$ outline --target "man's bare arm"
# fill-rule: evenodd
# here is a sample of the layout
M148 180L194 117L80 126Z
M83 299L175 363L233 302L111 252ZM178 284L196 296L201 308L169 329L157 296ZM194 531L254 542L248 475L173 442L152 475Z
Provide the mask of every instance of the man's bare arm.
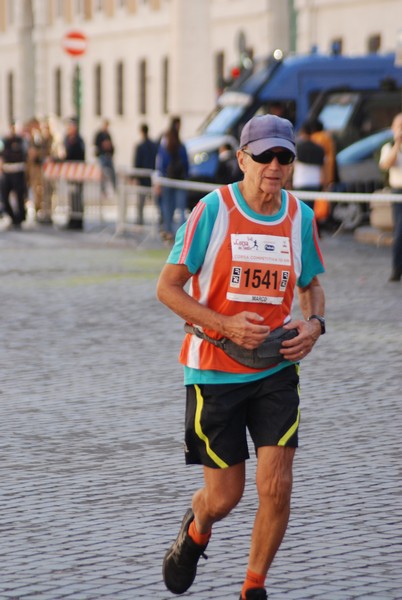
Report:
M270 328L264 324L261 316L254 312L244 311L231 316L223 315L198 302L188 294L184 288L192 275L185 265L166 264L162 271L157 284L157 298L185 321L212 330L242 346L251 349L260 345L269 334Z
M325 297L324 292L317 277L314 277L307 287L302 288L298 288L299 301L304 320L296 320L292 321L286 325L287 329L293 327L298 329L299 335L291 340L283 342L281 353L289 360L296 361L306 356L310 352L321 333L321 326L318 320L314 319L308 322L309 317L314 314L324 317L325 309Z

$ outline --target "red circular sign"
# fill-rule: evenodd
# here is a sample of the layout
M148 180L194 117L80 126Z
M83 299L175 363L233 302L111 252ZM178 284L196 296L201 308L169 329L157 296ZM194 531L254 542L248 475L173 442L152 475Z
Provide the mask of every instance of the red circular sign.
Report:
M69 54L73 56L80 56L86 52L88 42L85 34L79 31L69 31L64 37L62 43L63 49Z

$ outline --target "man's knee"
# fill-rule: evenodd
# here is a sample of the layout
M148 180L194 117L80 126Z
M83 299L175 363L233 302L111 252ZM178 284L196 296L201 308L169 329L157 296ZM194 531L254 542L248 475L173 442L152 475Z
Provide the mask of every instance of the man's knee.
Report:
M262 481L259 482L258 487L258 492L261 504L268 502L274 506L278 512L280 512L289 506L292 489L292 478L291 473L279 473L271 477L267 477Z
M211 517L215 521L219 521L225 517L233 510L240 500L242 495L241 493L230 493L223 495L219 494L207 493L207 501L208 511Z
M243 494L245 482L245 466L243 462L225 469L204 468L204 475L205 485L199 493L199 499L204 511L208 516L211 521L219 521L229 514L234 507L238 504Z

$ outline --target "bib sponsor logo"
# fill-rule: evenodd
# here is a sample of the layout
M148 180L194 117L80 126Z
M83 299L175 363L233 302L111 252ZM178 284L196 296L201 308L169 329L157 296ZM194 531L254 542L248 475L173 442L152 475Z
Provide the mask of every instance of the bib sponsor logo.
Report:
M259 263L263 264L282 265L291 266L290 243L289 238L281 236L266 235L260 234L253 235L243 234L231 234L231 240L232 260L238 262Z

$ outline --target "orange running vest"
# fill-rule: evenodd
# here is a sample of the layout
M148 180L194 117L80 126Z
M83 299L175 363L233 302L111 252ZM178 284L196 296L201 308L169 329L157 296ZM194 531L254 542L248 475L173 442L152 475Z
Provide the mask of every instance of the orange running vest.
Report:
M296 282L301 270L301 211L299 201L291 193L286 193L286 206L282 217L268 221L259 220L257 213L254 218L245 213L239 205L230 186L219 189L220 206L202 268L191 277L190 295L202 304L222 314L233 315L243 311L255 312L264 317L264 321L272 330L289 321ZM230 358L224 351L192 334L187 334L184 339L179 358L182 364L195 369L224 371L235 373L256 373L255 369L247 367ZM205 333L214 338L223 337L215 331L204 329Z

